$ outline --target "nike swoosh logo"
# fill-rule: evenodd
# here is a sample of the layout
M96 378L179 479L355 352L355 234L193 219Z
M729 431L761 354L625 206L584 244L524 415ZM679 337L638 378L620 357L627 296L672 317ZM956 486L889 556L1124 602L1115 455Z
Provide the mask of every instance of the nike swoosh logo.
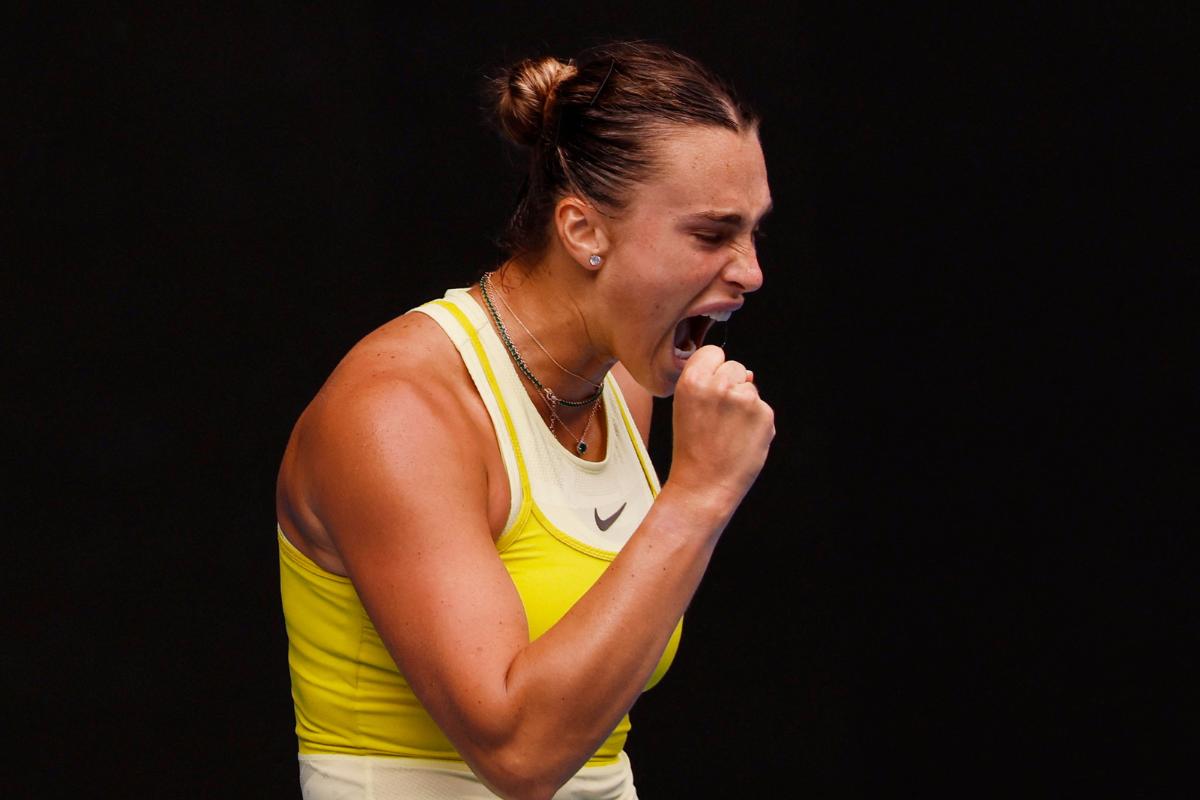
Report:
M594 516L595 522L600 531L607 531L621 514L628 503L624 503L616 512L606 519L601 519L598 513L598 509L594 509Z

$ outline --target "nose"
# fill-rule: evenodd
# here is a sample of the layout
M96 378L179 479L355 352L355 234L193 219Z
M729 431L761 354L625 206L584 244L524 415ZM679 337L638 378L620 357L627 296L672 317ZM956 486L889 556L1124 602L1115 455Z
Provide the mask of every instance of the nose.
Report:
M763 278L755 244L752 240L744 246L735 248L734 256L727 265L724 275L725 280L740 287L742 293L748 293L756 291L762 286Z

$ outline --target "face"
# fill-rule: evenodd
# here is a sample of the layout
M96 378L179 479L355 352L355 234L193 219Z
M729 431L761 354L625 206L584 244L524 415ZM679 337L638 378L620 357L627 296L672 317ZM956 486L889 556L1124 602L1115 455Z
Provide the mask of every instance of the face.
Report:
M670 135L660 148L660 168L654 177L638 186L625 210L609 222L610 249L598 281L606 308L615 315L609 327L611 350L640 384L657 396L671 395L688 357L702 342L714 315L719 318L741 307L744 295L761 287L762 278L755 247L756 229L771 205L765 162L755 130L740 134L716 127L690 126Z

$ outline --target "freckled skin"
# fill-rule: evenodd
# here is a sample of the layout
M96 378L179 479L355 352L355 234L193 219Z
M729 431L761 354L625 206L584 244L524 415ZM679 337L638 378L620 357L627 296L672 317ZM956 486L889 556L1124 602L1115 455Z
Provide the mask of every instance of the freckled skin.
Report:
M773 411L760 399L747 370L714 347L701 347L682 367L672 352L676 323L703 310L734 307L763 283L752 240L754 229L771 204L757 133L693 127L672 129L662 143L657 174L633 189L628 206L612 218L571 197L558 201L563 221L540 261L508 283L509 299L556 353L556 358L584 376L573 384L532 343L521 343L534 374L553 375L579 398L611 368L643 432L649 429L650 395L674 395L672 473L632 537L600 578L551 629L532 642L520 598L494 547L510 505L507 475L487 410L452 344L434 321L415 313L384 325L348 354L297 423L280 468L276 510L285 535L326 570L350 577L377 630L419 699L481 780L504 796L547 797L581 767L639 696L697 587L723 529L762 467L774 430ZM595 251L603 250L603 266L585 267Z
M756 131L737 133L716 127L691 127L668 138L661 148L661 167L656 177L640 186L628 207L611 223L613 246L606 266L596 278L597 297L604 308L620 310L620 320L611 325L608 346L641 385L657 396L670 395L680 372L672 360L674 327L689 311L709 302L738 300L763 284L752 238L752 230L771 204L764 158ZM706 246L682 221L690 215L712 211L740 214L744 222L719 247Z

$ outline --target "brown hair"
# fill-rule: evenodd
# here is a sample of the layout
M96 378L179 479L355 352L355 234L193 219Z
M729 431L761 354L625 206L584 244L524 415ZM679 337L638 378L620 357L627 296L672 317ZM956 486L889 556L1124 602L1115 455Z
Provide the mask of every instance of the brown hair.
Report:
M676 126L707 125L742 132L757 126L757 117L737 100L731 88L694 60L659 44L640 42L620 42L593 48L566 63L552 57L521 60L488 82L500 129L511 142L529 149L528 173L500 245L512 255L542 252L547 243L550 218L555 203L566 194L574 192L600 207L614 212L624 207L634 185L652 177L656 164L654 147Z

